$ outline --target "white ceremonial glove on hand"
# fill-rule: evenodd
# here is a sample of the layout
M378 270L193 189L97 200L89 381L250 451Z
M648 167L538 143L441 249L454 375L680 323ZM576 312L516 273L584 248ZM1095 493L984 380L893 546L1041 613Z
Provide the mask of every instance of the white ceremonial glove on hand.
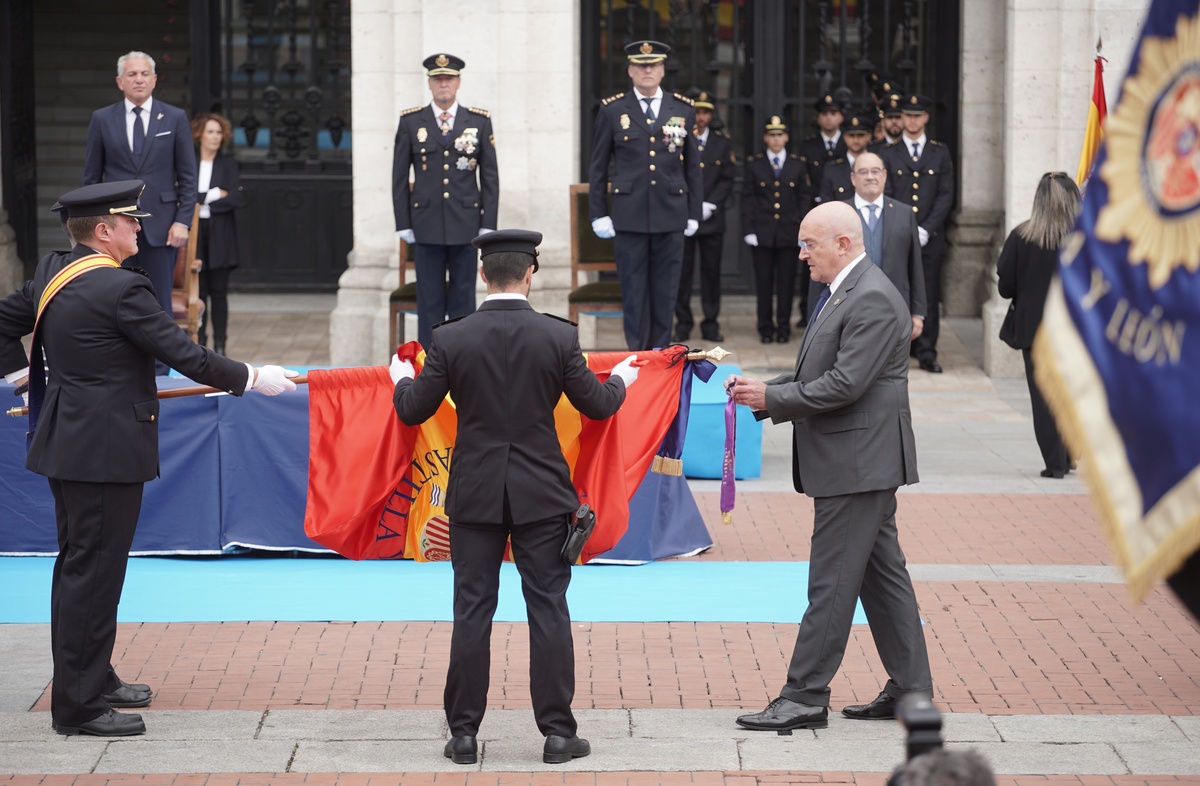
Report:
M692 237L697 231L700 223L694 219L688 219L684 233L684 237Z
M477 236L482 236L489 233L496 231L496 230L488 228L480 228Z
M415 374L414 367L410 361L406 360L400 360L396 354L393 354L389 368L389 373L394 384L398 383L400 379L415 379Z
M758 240L757 235L752 233L752 234L745 235L743 239L745 244L752 247L758 247Z
M274 396L286 391L296 391L296 384L290 379L299 376L299 372L276 365L268 365L257 368L252 388L259 391L268 396Z
M598 238L607 239L615 237L615 229L611 217L607 216L603 216L592 221L592 229Z
M411 245L417 243L413 229L406 229L404 230L398 230L397 233L398 238Z
M610 375L617 376L623 379L626 388L630 387L637 379L639 372L638 367L632 364L637 360L637 356L632 354L614 366Z
M702 221L708 221L716 211L716 206L714 203L704 202L702 204Z
M919 243L921 247L925 247L927 245L929 238L929 234L927 230L922 227L918 226Z

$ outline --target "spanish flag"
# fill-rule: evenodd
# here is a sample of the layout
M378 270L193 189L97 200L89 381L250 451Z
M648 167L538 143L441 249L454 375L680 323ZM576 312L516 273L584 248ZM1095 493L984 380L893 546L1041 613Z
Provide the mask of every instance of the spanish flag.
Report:
M305 532L312 539L350 559L407 559L436 561L449 560L449 524L444 505L458 423L454 403L448 395L434 416L419 426L407 427L399 421L393 406L393 385L385 367L312 370L309 375L310 413L310 457ZM628 527L629 502L649 470L680 407L682 382L689 365L684 347L635 353L645 363L620 412L603 422L586 419L563 396L554 413L561 447L581 502L588 502L597 514L597 524L580 560L585 562L615 546ZM588 353L587 365L602 381L629 352ZM426 353L415 341L400 347L399 357L411 360L419 375Z
M1107 114L1106 100L1103 82L1103 58L1097 54L1095 60L1093 89L1083 144L1076 179L1076 184L1082 187L1090 176L1093 164L1099 151L1104 138L1104 124Z

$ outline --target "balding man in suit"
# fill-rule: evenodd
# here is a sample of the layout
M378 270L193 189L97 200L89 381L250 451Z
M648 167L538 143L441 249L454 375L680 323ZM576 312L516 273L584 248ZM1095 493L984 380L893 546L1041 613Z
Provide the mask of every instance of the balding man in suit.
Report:
M870 703L846 707L842 714L853 719L893 719L899 698L908 693L931 695L931 676L917 603L898 538L895 516L897 487L918 482L907 382L911 322L908 307L886 275L866 257L859 215L844 202L817 205L804 220L799 231L800 258L808 264L814 279L826 285L813 310L794 371L764 382L733 375L726 383L731 398L776 423L794 424L793 475L795 490L815 498L808 595L809 605L802 619L784 688L765 710L737 718L738 725L755 731L827 727L831 682L844 656L857 601L860 597L888 680L883 691Z

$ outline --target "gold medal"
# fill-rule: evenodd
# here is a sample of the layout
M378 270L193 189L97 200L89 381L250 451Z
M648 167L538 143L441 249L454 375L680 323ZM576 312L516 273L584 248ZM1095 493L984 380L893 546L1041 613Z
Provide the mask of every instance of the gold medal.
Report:
M631 124L630 118L628 114L622 113L619 118L620 124L622 129L629 129Z
M417 139L419 143L423 143L427 141L428 135L427 129L424 127L419 127L417 134Z

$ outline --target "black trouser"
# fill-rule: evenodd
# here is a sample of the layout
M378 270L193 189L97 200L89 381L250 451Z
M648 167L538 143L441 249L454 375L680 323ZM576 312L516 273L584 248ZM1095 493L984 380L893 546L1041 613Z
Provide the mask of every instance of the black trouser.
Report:
M1064 474L1069 470L1070 464L1069 454L1060 434L1053 415L1035 382L1034 367L1031 350L1027 348L1022 350L1028 387L1030 394L1033 424L1036 438L1046 469Z
M54 664L51 709L54 722L73 727L94 719L111 709L101 696L119 686L110 664L115 641L117 615L129 554L142 500L143 484L96 483L50 479L49 484L54 497L59 550L54 567L51 594L51 639Z
M699 258L701 306L704 318L701 324L702 335L707 336L719 332L718 318L720 307L721 253L724 233L685 237L675 312L678 329L681 333L689 332L695 324L690 304L693 274L697 248L699 251Z
M433 327L446 319L472 314L476 308L475 291L478 263L478 251L471 245L434 245L417 242L414 249L416 276L418 320L418 340L425 349L430 347Z
M201 219L196 256L203 261L199 279L199 297L206 307L201 316L198 334L198 343L205 345L207 336L207 325L211 319L214 341L214 346L224 346L227 335L228 311L228 284L233 268L213 268L209 245L210 219Z
M161 307L168 316L174 317L172 297L174 269L179 249L169 246L148 246L143 237L139 242L138 253L124 260L121 265L128 268L139 267L146 271ZM169 366L156 358L155 363L156 375L162 376L169 373Z
M777 333L790 334L790 320L798 263L797 249L793 247L767 247L760 246L752 248L757 300L757 327L760 335L774 337ZM775 304L774 316L771 309L773 299Z
M622 293L625 336L629 350L645 350L667 346L670 342L673 313L678 293L684 238L682 232L648 233L617 231L614 241L614 252Z
M940 298L940 274L945 251L944 246L931 253L926 246L922 251L922 262L926 291L926 313L921 334L912 344L912 353L920 360L932 362L937 360L937 341L939 332Z
M476 736L486 709L490 669L490 641L493 618L497 605L500 569L506 544L510 538L514 560L522 579L522 588L527 608L530 642L530 692L536 721L541 734L573 737L578 727L570 707L575 690L574 651L566 595L572 571L559 557L566 536L568 515L564 514L526 525L450 523L451 556L454 574L454 619L444 705L452 736Z

